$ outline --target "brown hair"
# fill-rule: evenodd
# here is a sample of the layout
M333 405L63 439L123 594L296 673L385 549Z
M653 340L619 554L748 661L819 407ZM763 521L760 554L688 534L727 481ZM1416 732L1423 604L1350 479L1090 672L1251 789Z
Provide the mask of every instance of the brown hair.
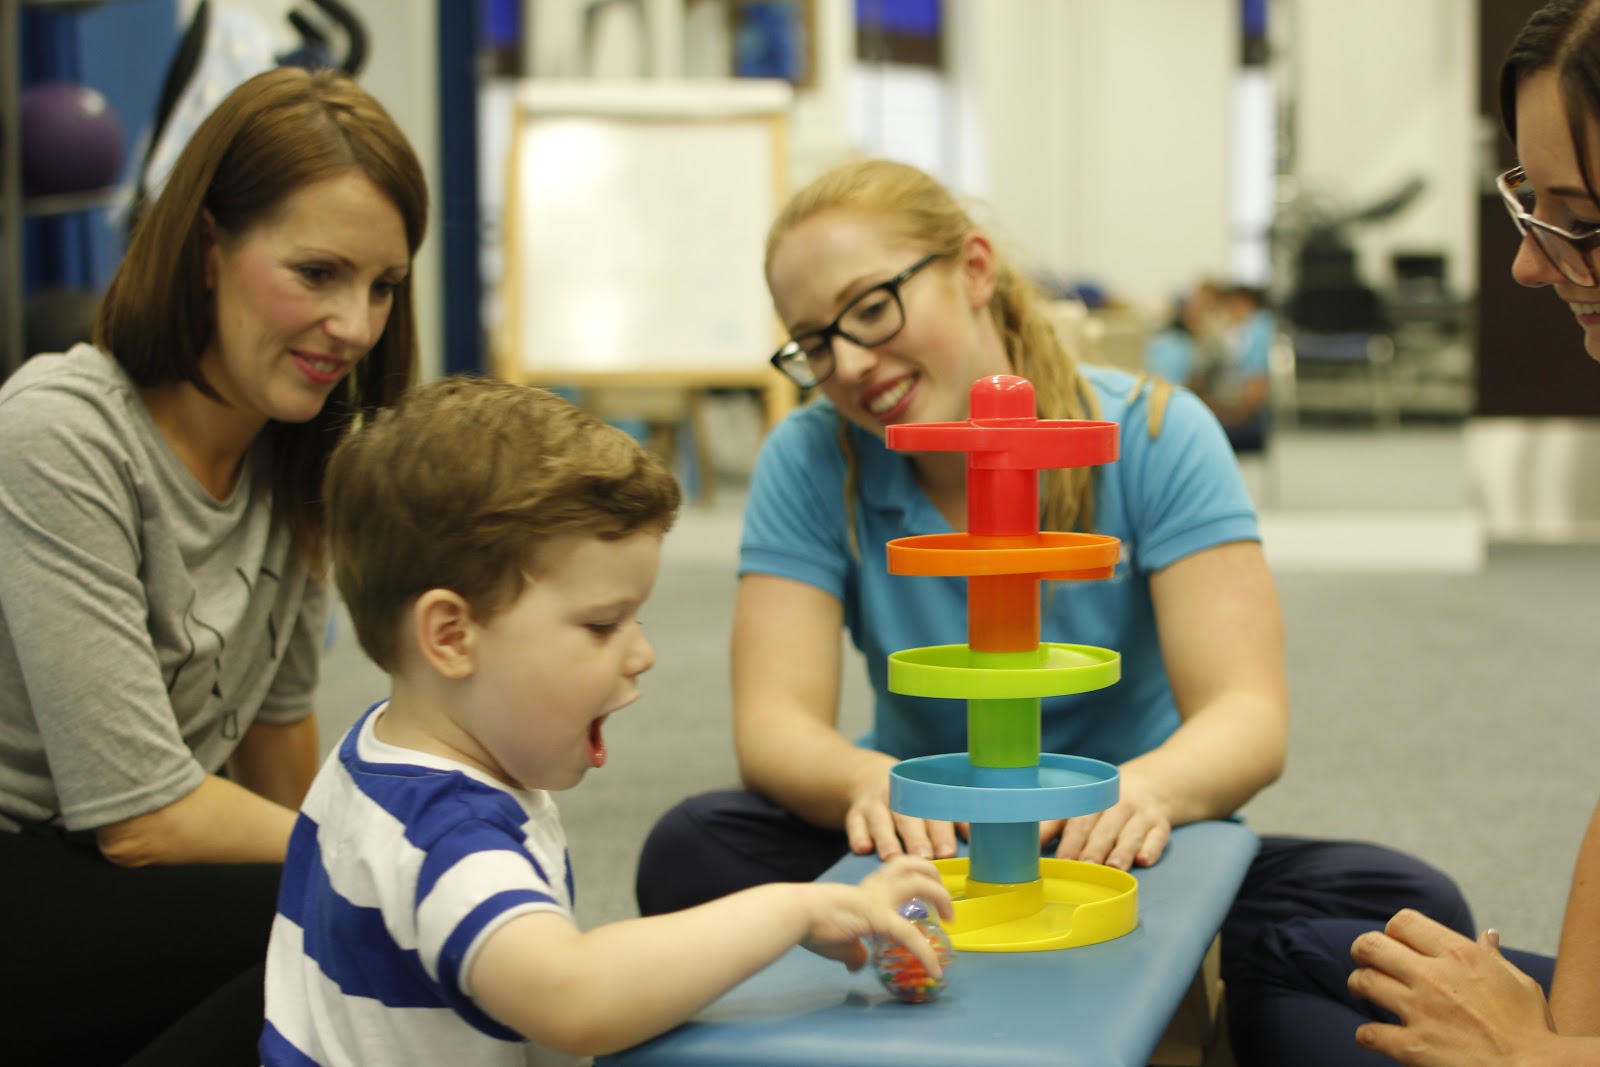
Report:
M205 119L181 153L162 192L135 224L127 251L100 306L94 331L95 344L115 357L140 387L187 381L208 396L216 397L199 364L214 335L214 304L206 284L207 212L223 233L236 238L272 215L285 199L304 186L356 171L384 191L402 217L409 253L414 256L426 230L428 195L420 162L389 114L368 94L342 73L286 67L260 74L239 86ZM319 570L323 559L323 517L319 487L329 453L353 421L395 401L414 380L416 342L410 274L396 287L385 331L353 373L340 383L317 416L303 424L276 426L273 462L274 504L291 525L300 556Z
M969 234L983 231L945 186L915 167L878 158L847 162L823 173L795 194L777 216L768 233L765 253L768 276L776 244L795 226L825 211L846 211L869 218L895 236L928 252L955 254ZM996 248L996 289L989 306L1013 372L1033 382L1039 418L1074 419L1098 417L1094 396L1058 333L1044 294L1033 280L1019 270ZM1043 489L1042 526L1051 530L1091 529L1093 508L1093 475L1091 467L1040 472ZM841 420L840 443L847 462L846 503L852 546L855 542L855 498L859 492L859 461L849 440L848 424Z
M1570 136L1582 178L1592 200L1600 201L1589 159L1591 126L1600 116L1600 4L1592 0L1553 0L1530 16L1508 50L1499 71L1499 92L1502 122L1513 143L1516 139L1516 96L1525 78L1539 71L1550 70L1556 74L1567 115Z
M546 390L483 378L457 376L419 387L341 441L329 464L325 486L333 572L362 648L386 672L396 669L399 624L406 606L428 589L450 589L467 600L476 619L487 620L511 603L540 569L540 552L552 538L574 535L616 540L641 530L667 532L682 499L676 480L632 438Z

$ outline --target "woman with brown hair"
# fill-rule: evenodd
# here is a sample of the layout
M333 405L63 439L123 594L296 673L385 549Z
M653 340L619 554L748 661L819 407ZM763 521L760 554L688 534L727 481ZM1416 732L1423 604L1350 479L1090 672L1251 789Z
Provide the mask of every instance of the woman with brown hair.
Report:
M261 1023L260 973L290 828L319 756L311 703L327 616L320 478L331 450L354 420L391 403L411 384L416 358L409 268L426 229L427 193L420 163L390 115L345 76L284 67L243 83L202 123L136 230L100 308L93 344L31 358L0 390L0 877L0 908L8 917L5 1045L27 1062L122 1063L186 1014L216 1028L205 1062L252 1059Z

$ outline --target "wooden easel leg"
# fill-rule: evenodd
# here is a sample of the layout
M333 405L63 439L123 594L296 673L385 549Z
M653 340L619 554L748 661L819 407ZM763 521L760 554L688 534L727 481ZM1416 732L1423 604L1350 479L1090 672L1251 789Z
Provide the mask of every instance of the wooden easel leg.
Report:
M716 475L711 450L711 445L704 415L706 390L697 388L690 390L687 420L693 443L698 481L698 502L707 506L714 504Z
M790 382L774 371L771 381L763 387L763 403L765 423L765 428L769 433L798 403L798 389Z
M1233 1059L1227 1038L1223 983L1220 978L1220 938L1214 938L1190 987L1176 1011L1150 1061L1150 1067L1233 1067Z

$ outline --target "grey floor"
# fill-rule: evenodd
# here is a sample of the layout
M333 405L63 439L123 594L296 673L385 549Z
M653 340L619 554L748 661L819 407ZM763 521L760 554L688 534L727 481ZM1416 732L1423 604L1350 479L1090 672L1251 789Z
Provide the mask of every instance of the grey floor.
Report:
M1498 927L1508 945L1553 952L1573 857L1597 795L1594 754L1600 735L1600 666L1597 662L1599 547L1496 546L1455 559L1345 552L1352 515L1380 533L1374 544L1402 545L1408 533L1431 538L1442 520L1470 530L1471 512L1456 431L1302 432L1281 441L1268 462L1249 464L1246 475L1263 508L1263 530L1284 606L1294 719L1288 772L1244 810L1257 831L1377 840L1416 853L1454 874L1483 925ZM727 673L727 642L741 499L738 465L750 449L729 445L716 503L690 506L669 538L657 591L644 614L659 663L644 682L645 697L609 724L609 765L559 797L576 867L580 922L591 925L633 915L632 884L636 852L654 818L686 794L734 783ZM361 710L383 695L383 678L362 657L341 616L319 696L325 750ZM867 704L864 677L857 671L846 692L846 725L862 722Z

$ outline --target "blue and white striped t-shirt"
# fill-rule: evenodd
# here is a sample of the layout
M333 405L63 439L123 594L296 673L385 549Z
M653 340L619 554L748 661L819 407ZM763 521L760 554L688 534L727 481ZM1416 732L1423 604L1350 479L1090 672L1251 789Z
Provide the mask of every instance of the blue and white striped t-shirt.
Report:
M572 915L573 888L565 838L555 804L545 792L512 790L477 771L449 760L385 744L373 731L385 703L365 713L319 770L292 833L266 967L266 1024L259 1049L267 1067L328 1067L376 1064L570 1065L587 1061L538 1047L481 1011L465 982L476 952L494 930L514 916L542 910Z

